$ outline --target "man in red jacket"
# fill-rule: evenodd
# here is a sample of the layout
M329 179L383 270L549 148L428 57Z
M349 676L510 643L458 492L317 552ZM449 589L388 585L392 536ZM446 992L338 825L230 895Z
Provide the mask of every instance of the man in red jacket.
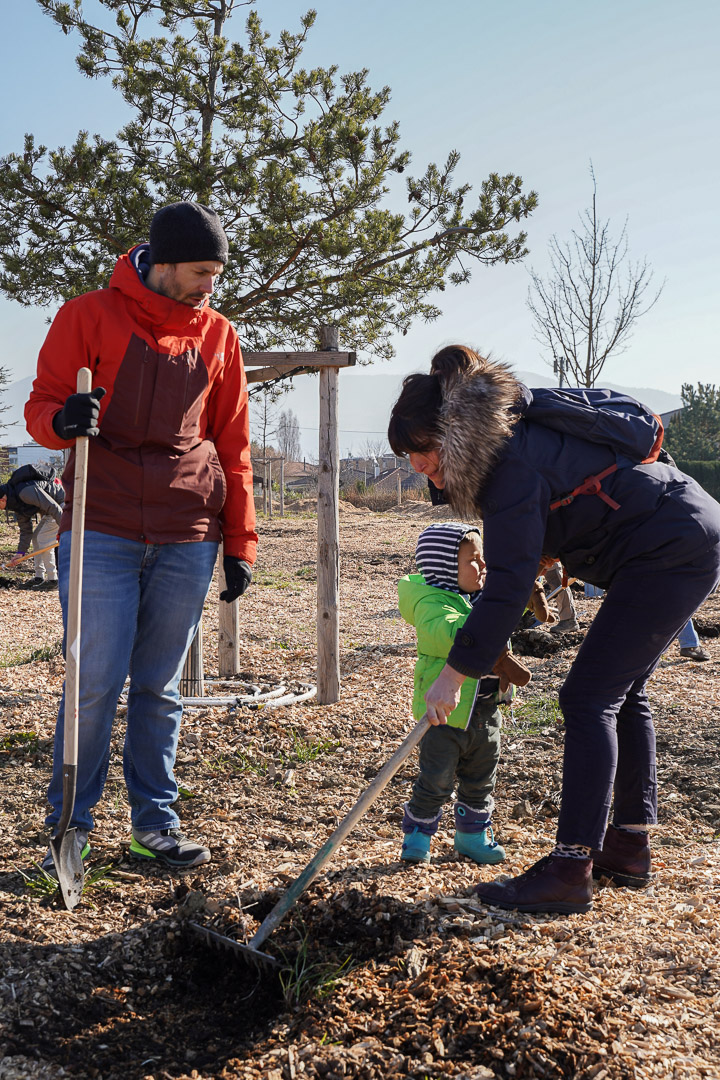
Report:
M220 598L230 603L248 588L257 545L250 459L247 386L237 334L226 318L207 305L228 256L228 242L216 213L199 203L181 202L162 207L152 219L149 244L139 244L118 260L108 287L70 300L57 313L40 353L37 376L25 412L28 430L40 444L55 449L72 447L77 436L90 436L84 551L77 791L72 823L83 858L89 853L88 834L93 828L92 809L100 799L108 772L112 724L125 678L130 673L124 767L132 820L131 854L180 868L210 861L209 849L182 836L173 806L179 794L173 771L182 712L179 683L187 651L199 623L222 538L227 587ZM60 598L67 619L74 456L72 452L63 479L66 494L58 551ZM54 830L62 811L63 703L57 721L48 824ZM92 369L94 390L87 394L74 393L79 368ZM43 865L54 871L50 850Z

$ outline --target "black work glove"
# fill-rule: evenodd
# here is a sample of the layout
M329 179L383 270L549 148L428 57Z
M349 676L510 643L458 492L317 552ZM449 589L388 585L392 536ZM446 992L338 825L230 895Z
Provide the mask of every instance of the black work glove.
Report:
M252 573L250 565L242 559L232 556L223 556L223 566L227 588L220 593L220 601L232 602L244 593L252 580Z
M98 422L100 407L99 403L106 392L103 387L97 387L88 393L76 393L69 396L61 410L53 416L52 427L60 439L69 440L85 436L95 436L99 433Z

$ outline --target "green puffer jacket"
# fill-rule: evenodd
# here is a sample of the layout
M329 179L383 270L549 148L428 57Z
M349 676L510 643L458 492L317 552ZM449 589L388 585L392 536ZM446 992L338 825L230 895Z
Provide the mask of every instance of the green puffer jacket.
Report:
M399 608L403 619L416 628L418 657L414 674L413 716L418 721L425 712L425 694L444 667L458 629L462 626L472 610L470 603L462 595L427 585L421 574L411 574L401 578L398 584ZM467 729L478 689L478 679L467 678L462 685L459 704L448 719L449 726ZM497 677L483 679L483 690L498 687ZM492 697L495 702L502 700L495 692Z

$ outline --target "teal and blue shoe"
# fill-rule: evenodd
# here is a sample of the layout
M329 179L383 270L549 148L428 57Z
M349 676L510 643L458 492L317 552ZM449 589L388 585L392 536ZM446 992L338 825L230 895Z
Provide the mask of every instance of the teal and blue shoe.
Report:
M422 832L420 828L416 828L404 836L400 857L402 861L417 863L430 861L430 845L432 837L426 833Z
M418 863L431 861L429 851L432 838L437 831L442 815L441 809L434 818L425 819L420 818L409 812L407 804L405 804L402 825L402 829L405 834L400 856L402 861Z
M468 857L478 864L496 864L502 862L506 856L504 848L494 840L494 836L492 826L488 824L482 831L474 833L468 833L456 831L454 839L454 848L460 854Z
M458 800L455 805L454 811L456 830L454 840L454 848L460 854L468 857L478 864L496 864L505 860L505 849L495 841L488 810L476 810Z

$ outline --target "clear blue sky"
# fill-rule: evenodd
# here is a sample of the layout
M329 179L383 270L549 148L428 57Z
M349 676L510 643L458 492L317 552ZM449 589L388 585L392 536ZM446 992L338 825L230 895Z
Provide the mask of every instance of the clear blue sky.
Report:
M491 171L519 173L540 196L540 206L527 223L531 253L524 265L475 269L471 284L452 290L439 299L445 315L438 323L419 327L397 343L398 356L388 371L422 369L437 346L454 339L475 344L523 370L547 373L526 307L529 265L544 273L550 236L568 237L591 198L590 158L598 181L598 210L618 234L627 216L631 257L648 260L664 292L655 308L641 320L626 352L605 366L606 381L679 393L683 381L720 382L720 222L717 206L720 153L718 133L720 6L713 0L607 0L601 5L571 0L517 0L513 5L487 0L317 0L318 17L304 57L305 66L337 64L340 71L369 68L371 85L392 87L392 101L382 120L398 119L404 147L411 150L416 173L455 147L462 155L459 176L476 186ZM69 143L81 127L110 137L124 120L123 105L108 84L89 82L75 69L76 40L59 32L31 0L22 0L0 40L0 57L5 103L0 134L0 154L21 149L26 130L50 148ZM5 345L1 362L18 380L32 373L48 315L0 300L0 321ZM311 5L296 0L259 0L257 7L267 30L298 29L300 15ZM246 14L241 10L231 25L240 38ZM97 10L94 0L85 0L87 15Z

